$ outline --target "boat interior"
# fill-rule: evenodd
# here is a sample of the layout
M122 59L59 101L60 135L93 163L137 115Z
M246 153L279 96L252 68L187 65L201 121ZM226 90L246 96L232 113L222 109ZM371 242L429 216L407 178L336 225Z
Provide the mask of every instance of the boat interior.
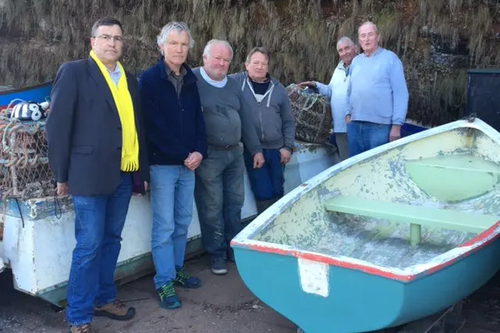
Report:
M264 242L286 245L297 249L335 257L347 257L364 261L374 265L402 269L428 262L437 256L456 248L495 225L500 218L500 145L479 129L464 127L429 136L380 153L355 163L345 163L343 167L329 169L317 177L325 177L315 187L299 197L282 201L281 213L277 214L254 234L252 239ZM349 159L355 162L356 157Z

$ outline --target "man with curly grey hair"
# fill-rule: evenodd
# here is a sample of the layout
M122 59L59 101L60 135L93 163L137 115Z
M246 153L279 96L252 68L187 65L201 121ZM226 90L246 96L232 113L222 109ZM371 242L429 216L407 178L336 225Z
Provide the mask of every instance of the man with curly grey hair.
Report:
M181 303L174 290L174 284L187 288L197 288L202 284L198 278L188 275L184 270L184 260L188 229L192 218L195 181L195 171L207 154L207 144L204 119L202 113L196 77L186 63L188 51L194 44L190 31L186 24L181 22L171 22L164 26L157 38L157 43L162 55L157 64L147 70L140 76L139 85L144 112L151 178L151 204L153 216L153 222L151 246L156 272L154 279L155 287L160 299L160 306L167 309L180 308Z

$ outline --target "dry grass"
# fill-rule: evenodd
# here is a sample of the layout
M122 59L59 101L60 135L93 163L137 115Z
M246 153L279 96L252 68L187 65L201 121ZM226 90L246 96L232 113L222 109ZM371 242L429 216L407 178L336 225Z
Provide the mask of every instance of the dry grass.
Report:
M227 38L236 52L230 71L241 70L247 51L255 45L267 46L272 52L271 72L285 84L311 79L327 82L338 59L335 47L337 38L346 35L355 39L358 25L369 18L377 23L381 32L383 46L399 54L404 63L411 96L409 116L430 125L438 124L460 117L463 107L465 92L465 66L478 67L500 66L500 49L493 35L493 26L498 23L496 1L450 0L230 0L25 0L0 0L0 85L24 86L52 79L62 62L88 56L91 24L98 18L105 15L115 16L124 23L126 40L123 62L128 69L137 74L157 61L159 55L155 42L155 36L163 25L171 20L182 20L190 25L196 43L188 60L192 66L200 65L203 46L210 38ZM436 63L436 50L450 54L451 63ZM455 54L462 54L467 60L467 64L453 63Z

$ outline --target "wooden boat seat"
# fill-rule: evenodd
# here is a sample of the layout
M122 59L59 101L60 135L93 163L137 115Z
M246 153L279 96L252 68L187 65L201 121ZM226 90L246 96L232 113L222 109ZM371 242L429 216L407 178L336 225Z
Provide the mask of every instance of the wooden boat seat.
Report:
M485 215L428 207L359 198L355 197L342 196L338 196L328 200L324 203L326 210L333 212L338 212L372 217L384 219L400 223L408 223L411 225L410 234L411 241L414 245L419 243L421 239L421 225L432 227L475 233L479 233L483 232L495 224L500 218L496 216L489 215Z

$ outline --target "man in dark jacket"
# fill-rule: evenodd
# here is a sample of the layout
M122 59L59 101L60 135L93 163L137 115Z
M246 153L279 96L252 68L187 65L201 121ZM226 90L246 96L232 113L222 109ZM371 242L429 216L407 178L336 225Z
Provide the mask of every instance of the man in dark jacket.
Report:
M271 77L268 71L269 67L270 57L268 50L262 47L255 47L248 53L245 64L246 71L228 76L237 80L243 94L244 99L248 102L253 119L253 123L262 145L265 162L262 168L253 168L253 162L250 153L245 149L245 162L247 171L259 214L284 195L284 167L290 160L294 148L295 126L288 95L283 85L276 79Z
M93 314L107 316L113 319L126 320L133 318L136 311L116 299L116 289L113 276L120 250L121 235L127 214L132 192L145 193L149 173L141 114L139 93L136 79L125 71L118 60L122 54L123 34L121 23L114 18L102 18L95 23L92 30L90 58L66 63L59 68L51 93L51 109L46 124L46 131L49 153L49 161L57 182L57 195L71 194L75 213L75 228L76 246L74 250L67 290L68 307L65 313L72 333L92 333L91 323Z
M152 244L152 253L156 271L154 279L155 287L159 296L161 307L171 309L180 307L181 303L174 290L174 284L187 288L198 288L201 284L200 280L185 273L183 266L187 239L188 228L192 219L193 205L193 196L195 185L195 171L207 153L205 126L202 113L196 78L192 71L185 63L189 50L194 44L190 31L184 23L171 22L164 26L156 41L163 55L157 64L143 73L139 81L141 95L145 116L146 133L148 142L151 179L151 203L153 214Z

